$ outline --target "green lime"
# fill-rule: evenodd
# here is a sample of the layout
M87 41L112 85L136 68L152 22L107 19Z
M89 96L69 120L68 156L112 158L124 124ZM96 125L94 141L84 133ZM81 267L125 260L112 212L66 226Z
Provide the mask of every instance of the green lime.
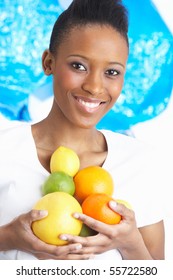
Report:
M50 174L46 180L45 181L42 187L42 191L43 195L45 195L49 193L56 192L64 192L68 193L73 196L73 195L75 191L75 185L72 177L67 174L63 172L56 172L51 174Z
M81 231L79 235L80 236L84 237L96 235L98 233L86 225L84 224L83 223Z

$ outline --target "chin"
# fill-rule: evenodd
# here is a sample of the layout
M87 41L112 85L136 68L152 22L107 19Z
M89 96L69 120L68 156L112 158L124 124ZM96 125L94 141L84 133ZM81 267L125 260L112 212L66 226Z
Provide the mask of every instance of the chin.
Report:
M79 122L77 123L76 121L76 126L77 126L82 129L91 129L95 127L97 123L95 122L91 122L87 121L89 122L86 121L84 122Z
M79 127L83 129L91 129L95 127L97 125L93 124L81 124L77 127Z

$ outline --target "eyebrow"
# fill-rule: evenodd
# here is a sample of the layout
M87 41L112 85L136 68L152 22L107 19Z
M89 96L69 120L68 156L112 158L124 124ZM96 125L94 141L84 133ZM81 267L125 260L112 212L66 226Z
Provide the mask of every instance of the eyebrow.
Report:
M88 60L88 58L82 55L74 54L67 56L70 57L77 57L82 58L86 60ZM106 62L111 65L115 65L115 64L120 66L124 68L126 67L121 63L116 61L114 62Z
M121 63L119 62L107 62L110 64L115 64L120 66L124 68L126 67Z

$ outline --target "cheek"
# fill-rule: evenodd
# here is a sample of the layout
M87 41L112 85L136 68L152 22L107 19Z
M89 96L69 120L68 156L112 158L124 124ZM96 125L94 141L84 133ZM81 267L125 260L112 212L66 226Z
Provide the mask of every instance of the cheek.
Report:
M70 71L64 70L66 71L62 71L58 73L56 77L55 82L58 87L59 88L64 91L64 90L67 91L72 90L74 88L78 87L82 81L81 77L80 77L74 73Z
M116 102L116 101L120 95L123 87L124 81L124 79L120 79L119 81L115 83L110 86L110 91L109 91L112 98L112 102Z

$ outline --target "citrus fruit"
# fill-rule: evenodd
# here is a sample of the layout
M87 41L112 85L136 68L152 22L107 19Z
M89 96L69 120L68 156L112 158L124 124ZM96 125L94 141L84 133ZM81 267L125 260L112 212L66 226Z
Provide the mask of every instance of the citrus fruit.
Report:
M74 177L75 189L75 193L74 195L77 200L81 203L83 202L86 197L93 193L104 193L111 196L113 194L114 186L113 180L109 172L101 167L97 166L90 166L80 170Z
M132 207L130 203L124 200L120 199L115 199L116 202L122 204L126 206L127 208L132 209Z
M60 171L64 172L70 176L72 176L72 177L78 172L80 165L80 161L78 155L72 149L62 146L61 146L57 148L53 153L50 160L50 167L51 173L57 172Z
M79 235L80 236L84 237L96 235L98 233L92 229L85 224L83 224L82 227L81 231Z
M111 200L117 201L110 196L106 194L100 193L94 193L96 194L92 194L85 199L82 204L82 209L83 213L95 219L105 223L108 224L117 224L119 223L121 219L121 215L110 209L109 205L108 207L108 202Z
M76 219L71 215L75 212L82 213L82 209L80 205L76 199L68 193L62 192L54 192L46 195L41 198L36 204L33 209L42 210L47 210L49 215L44 218L36 221L32 222L32 229L35 235L40 239L45 242L49 244L58 245L63 245L69 242L59 239L59 235L64 233L68 234L79 235L82 227L82 222Z
M46 194L58 191L62 192L66 192L70 194L71 195L73 195L75 191L75 185L72 177L67 174L63 172L56 172L51 174L50 174L45 181L42 187L42 191L43 195L47 195Z

